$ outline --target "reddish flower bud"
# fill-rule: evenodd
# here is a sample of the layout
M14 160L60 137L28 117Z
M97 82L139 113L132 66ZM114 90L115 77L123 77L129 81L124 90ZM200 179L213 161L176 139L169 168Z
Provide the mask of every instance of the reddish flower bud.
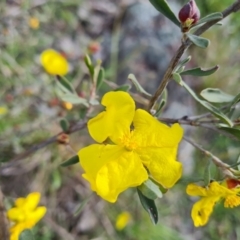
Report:
M188 29L200 19L200 12L195 2L195 0L190 0L188 3L183 6L179 12L178 17L179 15L179 20L180 20L183 26L183 28L187 28Z
M240 181L235 179L228 179L226 180L227 186L230 190L231 189L238 187L240 185Z

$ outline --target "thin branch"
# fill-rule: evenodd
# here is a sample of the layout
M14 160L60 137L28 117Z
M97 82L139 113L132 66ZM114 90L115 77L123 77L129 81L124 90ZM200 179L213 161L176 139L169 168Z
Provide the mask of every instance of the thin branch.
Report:
M150 99L148 107L148 111L151 112L151 110L154 106L155 103L161 95L163 91L164 90L171 79L172 74L179 61L184 53L192 43L188 38L186 41L184 41L175 54L170 62L168 67L159 86L156 91L152 98ZM234 12L238 11L240 8L240 1L238 0L236 2L222 12L223 18L227 17L229 15ZM193 33L198 36L200 35L206 31L220 20L214 20L209 22L208 22L203 25L197 30Z
M11 163L11 161L16 161L22 159L23 159L29 156L35 152L53 143L57 142L58 136L64 133L63 131L56 135L49 138L38 144L34 145L30 148L24 152L16 156L12 159L11 159L9 163L5 164L4 167ZM72 126L67 133L68 134L70 134L78 131L86 127L86 121L84 120L82 121L81 121Z
M227 164L223 162L217 157L210 152L204 149L203 147L196 143L192 140L184 136L183 139L202 152L207 156L209 156L212 160L212 161L216 166L222 170L223 174L227 177L233 178L235 177L233 173L237 172L237 171L231 168L230 165Z

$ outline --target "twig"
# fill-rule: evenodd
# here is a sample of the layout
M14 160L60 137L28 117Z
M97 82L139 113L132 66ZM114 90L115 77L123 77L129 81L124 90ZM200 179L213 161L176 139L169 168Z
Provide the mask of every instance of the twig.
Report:
M152 98L150 99L148 107L148 110L150 113L155 103L161 95L164 89L165 89L171 78L173 71L187 48L192 44L190 40L188 39L184 41L175 54L170 62L168 67L159 86L156 91ZM240 1L238 0L222 12L223 18L227 17L229 15L234 12L238 11L240 8ZM198 36L202 34L219 21L220 20L215 20L208 22L203 25L197 30L193 33Z
M223 162L217 157L210 152L206 150L201 146L196 143L192 140L184 136L183 139L202 152L207 156L209 156L212 160L212 161L216 166L222 170L223 174L227 177L233 178L236 176L232 175L237 171L231 168L230 165L227 164Z
M17 156L10 160L10 162L4 165L4 167L11 165L11 161L16 161L22 159L26 158L27 157L33 153L53 143L57 142L57 137L65 132L61 132L54 136L53 136L46 140L38 144L34 145L30 148L21 154L17 155ZM68 134L70 134L78 131L86 127L86 120L83 120L76 124L71 127L67 133Z

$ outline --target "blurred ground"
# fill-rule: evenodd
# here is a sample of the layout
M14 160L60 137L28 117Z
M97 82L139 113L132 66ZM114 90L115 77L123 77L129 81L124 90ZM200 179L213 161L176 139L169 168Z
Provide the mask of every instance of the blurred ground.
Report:
M180 44L181 35L174 25L157 12L147 0L126 0L116 1L79 0L43 1L10 0L0 3L0 105L8 109L8 113L0 116L0 150L1 176L0 183L6 198L5 203L9 207L15 198L26 195L31 191L40 191L42 195L42 203L49 209L46 218L34 229L37 240L71 239L94 240L112 239L147 240L240 239L240 230L238 222L240 214L238 209L231 211L218 205L207 227L195 229L189 216L194 200L185 195L185 188L190 178L194 176L201 179L208 159L199 153L193 153L191 148L186 144L181 147L180 158L184 162L186 174L181 182L157 202L161 221L154 227L138 201L135 190L129 190L123 193L116 204L106 203L89 190L89 186L81 177L82 169L77 165L62 169L59 164L73 155L72 151L64 146L55 143L43 148L26 158L9 162L25 150L60 132L59 120L64 117L73 122L79 120L80 107L76 106L68 111L56 96L53 78L46 74L39 64L39 54L47 48L53 48L63 53L71 64L71 70L67 77L78 90L81 80L88 81L87 70L83 62L84 55L92 45L98 49L92 53L93 60L102 59L107 79L120 84L126 84L128 73L134 73L139 81L147 91L152 92L156 89L173 54ZM230 24L229 20L221 27L214 27L213 31L205 34L213 43L208 51L201 51L195 48L189 50L193 60L189 67L195 66L210 67L217 64L224 66L215 74L207 78L199 79L187 79L198 93L202 88L215 86L234 94L238 94L237 83L239 76L239 43L237 32L239 27L237 23ZM234 161L238 153L238 144L205 130L188 127L189 135L227 162ZM201 113L202 109L197 109L189 96L175 84L170 84L169 89L169 101L164 114L168 117L179 117ZM86 128L71 135L70 145L76 151L91 142ZM117 231L114 226L117 215L123 211L130 211L133 220L122 232ZM201 6L204 13L215 9L214 1L208 5L208 1L201 1ZM223 1L217 10L223 10L232 1ZM180 2L170 1L176 13L179 8ZM75 213L84 202L86 204L80 214Z

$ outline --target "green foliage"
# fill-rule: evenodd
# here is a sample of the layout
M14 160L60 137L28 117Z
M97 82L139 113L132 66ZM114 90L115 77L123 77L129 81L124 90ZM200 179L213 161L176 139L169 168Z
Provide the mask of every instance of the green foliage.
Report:
M60 166L65 167L66 167L79 163L79 159L78 155L76 155L74 156L62 163L61 164Z
M169 19L179 27L180 27L180 23L178 19L176 17L174 13L173 13L166 0L149 0L152 5L160 12L166 17Z
M142 193L138 188L137 191L137 192L141 203L143 207L148 213L151 219L154 224L157 224L158 220L158 213L154 200L150 199L144 195Z

